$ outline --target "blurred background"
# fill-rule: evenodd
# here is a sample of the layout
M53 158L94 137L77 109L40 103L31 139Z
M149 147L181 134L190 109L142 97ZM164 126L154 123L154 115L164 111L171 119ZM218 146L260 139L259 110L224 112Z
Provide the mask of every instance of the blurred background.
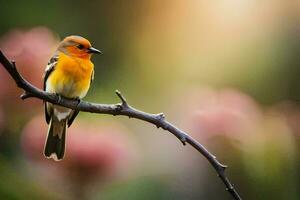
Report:
M43 71L58 42L66 36L74 34L89 38L94 46L104 52L104 56L94 56L95 70L95 80L85 100L102 103L116 103L120 100L114 94L115 89L120 89L132 106L148 112L155 113L164 112L168 120L187 132L204 145L223 163L228 165L227 175L244 199L300 199L300 43L300 2L290 0L283 1L275 0L229 0L207 1L198 0L100 1L79 2L71 1L2 1L0 16L0 49L11 59L15 60L20 71L26 79L41 88ZM19 96L22 92L15 84L4 69L0 69L0 199L78 199L89 200L142 199L146 200L159 199L231 199L215 172L205 159L189 146L184 147L174 136L147 123L124 117L80 113L73 126L69 129L66 156L62 162L54 162L43 157L43 147L47 129L44 118L42 101L36 99L20 100Z

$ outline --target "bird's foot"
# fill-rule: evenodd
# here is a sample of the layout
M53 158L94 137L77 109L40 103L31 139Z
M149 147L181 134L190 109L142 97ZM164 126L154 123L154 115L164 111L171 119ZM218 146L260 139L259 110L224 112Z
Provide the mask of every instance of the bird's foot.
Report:
M61 95L56 93L57 99L58 97L58 102L56 103L60 104L62 99L62 96Z
M81 99L78 97L73 99L77 101L77 105L75 106L77 106L81 103Z

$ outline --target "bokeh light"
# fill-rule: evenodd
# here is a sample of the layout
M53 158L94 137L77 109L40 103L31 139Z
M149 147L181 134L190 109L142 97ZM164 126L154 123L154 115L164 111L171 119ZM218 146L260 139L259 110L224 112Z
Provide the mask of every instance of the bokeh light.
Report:
M291 0L283 1L268 0L264 1L234 0L206 1L157 1L104 1L82 2L60 1L42 2L36 0L28 2L2 2L0 40L0 48L8 58L16 61L18 69L25 78L38 87L42 87L44 70L59 41L66 36L76 34L90 39L93 45L105 53L92 58L95 65L95 79L85 100L102 103L115 103L119 100L114 94L115 89L120 89L131 105L147 112L154 113L164 112L168 120L191 135L210 150L223 163L229 166L227 174L244 199L300 199L300 158L300 104L299 56L300 52L300 3ZM42 101L35 99L19 100L22 90L18 89L5 70L0 67L0 179L0 199L64 199L176 199L231 199L209 164L200 154L188 147L184 147L171 135L146 123L124 117L109 116L81 113L68 131L68 140L65 160L58 163L43 158L43 148L47 130L47 125L44 119Z

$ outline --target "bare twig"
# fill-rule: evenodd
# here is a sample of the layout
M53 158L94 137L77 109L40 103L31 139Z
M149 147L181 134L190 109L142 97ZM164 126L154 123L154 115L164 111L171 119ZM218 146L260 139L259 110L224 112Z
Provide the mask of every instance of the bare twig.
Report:
M14 80L19 88L23 89L25 92L21 96L22 99L26 99L31 97L35 97L49 102L73 109L86 112L107 114L112 115L121 115L142 120L154 124L157 128L161 128L168 131L178 138L184 145L187 143L189 144L197 150L209 161L216 171L218 175L225 185L227 190L231 195L235 199L240 200L241 198L238 193L228 179L225 174L225 170L227 167L219 162L214 155L210 153L207 149L186 133L175 126L169 122L165 120L165 117L163 113L156 114L152 114L141 111L134 108L129 105L123 95L118 91L116 91L117 96L120 98L121 102L120 104L99 104L82 101L78 105L78 101L74 100L67 99L63 97L60 97L55 94L48 93L44 91L37 88L24 79L18 72L15 63L9 61L0 50L0 62Z

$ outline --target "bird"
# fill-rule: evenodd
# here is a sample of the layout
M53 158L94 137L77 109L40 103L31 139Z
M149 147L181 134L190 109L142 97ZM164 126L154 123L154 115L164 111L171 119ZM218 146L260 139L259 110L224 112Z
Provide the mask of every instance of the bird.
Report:
M72 36L65 37L59 44L55 52L48 63L44 75L44 81L43 88L45 92L57 94L60 100L62 97L70 99L78 100L78 104L82 98L85 97L94 78L94 65L91 60L91 56L94 54L102 54L101 51L93 47L87 39L81 36L71 35ZM70 109L62 106L53 104L48 102L44 102L45 118L48 125L48 130L44 150L45 157L49 159L51 158L57 161L61 161L64 157L65 152L66 134L67 128L71 126L79 111Z

